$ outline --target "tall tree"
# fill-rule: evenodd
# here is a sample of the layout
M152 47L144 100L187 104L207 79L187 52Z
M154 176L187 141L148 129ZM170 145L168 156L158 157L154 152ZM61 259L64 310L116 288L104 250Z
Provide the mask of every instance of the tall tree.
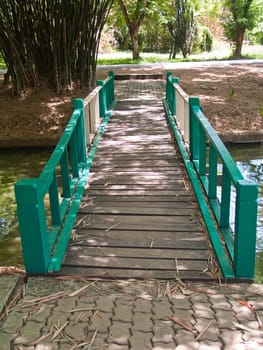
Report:
M15 92L20 93L30 86L38 87L44 80L54 87L58 93L64 88L72 84L74 80L79 82L81 88L85 87L89 88L93 86L95 81L96 62L100 37L107 15L113 0L33 0L15 1L0 0L0 45L14 84Z
M138 34L141 26L144 20L146 13L146 11L149 7L151 3L151 0L137 0L135 6L134 1L130 0L118 0L119 7L123 15L130 34L132 45L132 52L134 60L139 58L139 47Z
M174 9L175 13L168 23L168 27L173 40L171 51L171 57L174 58L177 52L180 51L182 52L184 58L191 53L194 41L194 36L197 24L194 15L194 6L192 2L188 0L174 0Z
M225 5L229 11L224 18L224 28L226 37L229 41L233 42L234 46L233 53L234 57L239 58L241 57L242 48L245 32L248 29L252 29L254 24L255 14L251 7L253 0L225 0Z

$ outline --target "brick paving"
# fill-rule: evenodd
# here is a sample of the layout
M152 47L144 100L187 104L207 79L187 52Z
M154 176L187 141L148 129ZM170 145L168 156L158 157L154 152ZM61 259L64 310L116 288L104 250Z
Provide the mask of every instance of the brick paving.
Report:
M208 283L204 284L192 283L184 284L179 281L106 281L85 281L63 280L50 277L30 277L25 287L23 297L18 300L16 305L6 309L5 317L0 326L0 349L25 350L97 349L120 350L141 350L145 349L163 350L167 349L190 350L220 349L225 350L255 350L263 348L263 327L261 323L263 319L263 285L233 284L224 285Z

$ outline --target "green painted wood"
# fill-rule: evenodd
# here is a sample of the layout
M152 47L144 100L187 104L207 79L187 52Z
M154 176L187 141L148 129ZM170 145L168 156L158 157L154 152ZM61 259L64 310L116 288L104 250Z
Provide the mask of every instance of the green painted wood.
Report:
M234 250L234 269L236 277L241 278L254 277L255 258L256 250L255 251L256 241L256 233L257 211L257 207L258 187L253 183L249 183L244 180L238 181L237 190L236 220Z
M22 243L25 266L27 273L46 273L50 267L51 260L53 268L59 267L63 259L65 251L78 208L83 194L87 175L97 147L99 137L104 129L105 125L101 128L94 146L91 149L88 160L86 154L86 143L84 122L83 99L74 99L73 104L74 110L61 138L52 154L40 175L38 179L27 179L21 180L16 183L15 188L19 225ZM44 197L49 193L51 217L51 226L48 230L46 213L47 209L44 204ZM59 198L60 184L59 186L57 179L60 175L62 182L62 198ZM108 103L114 104L114 93L110 89L111 97ZM112 111L107 109L104 113L107 121ZM108 80L111 84L111 88L114 87L113 79L115 75L111 75ZM71 150L68 155L68 148ZM56 170L60 167L60 171Z
M217 198L217 172L218 160L217 153L212 143L210 143L209 146L209 166L208 185L208 197L210 200L210 201Z
M167 117L180 150L183 157L184 163L186 167L187 172L192 183L196 196L198 200L201 212L208 231L210 239L212 244L217 258L222 272L225 277L229 278L233 278L234 276L233 270L217 230L216 226L212 217L199 181L189 157L188 153L172 115L171 115L169 107L164 99L164 105ZM199 101L195 99L192 99L192 104Z
M22 247L23 251L24 263L27 272L32 273L45 273L47 270L50 263L50 250L47 232L48 232L47 228L44 204L43 199L39 194L39 179L23 179L16 182L15 187L15 192L17 204L17 210L21 240Z
M51 222L52 226L60 226L61 224L60 208L59 197L58 189L57 176L56 171L54 171L53 175L53 179L49 188L50 207L51 215Z

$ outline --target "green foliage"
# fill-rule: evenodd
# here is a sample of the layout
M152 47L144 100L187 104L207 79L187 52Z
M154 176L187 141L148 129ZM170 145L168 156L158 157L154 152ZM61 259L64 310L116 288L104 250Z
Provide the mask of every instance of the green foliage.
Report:
M177 52L181 51L184 57L190 54L193 48L195 33L196 33L197 23L194 15L195 7L193 3L187 0L174 0L175 13L173 17L168 23L168 27L173 40L172 52L171 52L173 59Z
M228 40L234 44L233 49L233 55L236 57L241 57L241 51L245 33L245 31L253 28L255 24L255 10L254 12L252 4L253 0L225 0L225 4L228 10L223 17L224 22L223 23L225 35Z
M96 61L100 36L110 7L113 0L60 0L46 1L38 0L10 1L0 0L1 7L0 16L0 39L3 56L11 75L16 93L20 93L28 87L34 86L37 90L44 80L59 92L71 85L73 81L78 81L81 88L91 88L95 82Z

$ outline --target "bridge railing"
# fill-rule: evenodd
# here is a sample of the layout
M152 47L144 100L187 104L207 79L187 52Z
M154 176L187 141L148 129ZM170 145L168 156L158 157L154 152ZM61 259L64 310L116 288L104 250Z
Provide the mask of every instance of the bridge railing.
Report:
M221 244L226 247L233 266L234 276L238 278L254 278L256 242L257 203L258 189L257 183L244 179L236 164L223 143L204 115L201 108L199 98L187 96L178 85L178 78L173 78L170 72L167 75L166 94L166 103L169 107L170 114L174 117L176 122L186 143L186 147L190 158L200 179L222 235L219 240L216 240L216 245ZM222 251L218 247L214 247L216 251Z
M84 190L89 170L97 143L87 151L87 147L91 142L91 135L98 126L100 117L106 119L114 102L114 75L110 72L107 80L98 82L99 86L95 89L84 99L73 99L73 113L58 143L43 170L38 178L18 180L15 185L18 219L25 266L27 273L45 273L59 269L64 256L71 232Z

